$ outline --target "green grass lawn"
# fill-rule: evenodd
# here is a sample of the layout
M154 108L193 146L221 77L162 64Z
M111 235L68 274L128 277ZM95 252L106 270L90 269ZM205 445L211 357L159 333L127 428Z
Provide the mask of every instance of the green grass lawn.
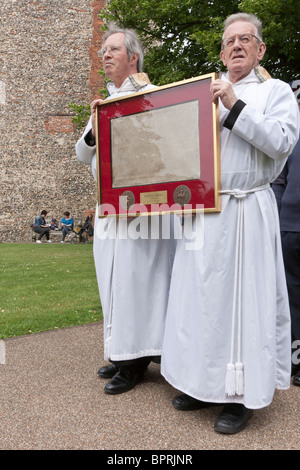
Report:
M102 312L96 278L92 248L92 244L19 244L0 244L0 339L98 321L102 318Z

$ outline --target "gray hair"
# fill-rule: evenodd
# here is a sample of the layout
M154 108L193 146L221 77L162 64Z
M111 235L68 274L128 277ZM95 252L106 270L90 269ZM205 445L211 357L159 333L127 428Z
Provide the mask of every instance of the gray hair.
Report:
M125 28L124 29L120 28L114 23L110 23L108 29L103 36L103 44L109 36L113 34L120 33L124 34L125 38L124 40L124 44L127 50L127 54L129 59L134 53L137 53L139 57L137 64L137 68L138 72L143 72L144 54L143 49L137 34L133 29L129 29Z
M224 24L224 33L228 26L237 21L243 21L251 23L256 29L256 34L258 38L261 42L263 41L262 34L262 24L258 17L252 14L242 13L231 14L225 21ZM224 34L223 35L224 38Z

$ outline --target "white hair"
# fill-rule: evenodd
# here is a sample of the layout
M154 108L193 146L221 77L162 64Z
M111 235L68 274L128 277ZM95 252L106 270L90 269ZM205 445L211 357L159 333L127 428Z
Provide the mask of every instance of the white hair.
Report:
M128 57L131 58L134 53L137 53L139 57L137 64L137 68L138 72L143 72L144 55L142 46L137 34L133 29L120 28L115 23L109 23L108 30L104 33L103 38L103 44L107 38L113 34L120 33L124 34L125 38L124 40L124 44L127 50Z
M251 23L256 29L256 35L261 42L263 41L262 34L262 24L258 17L252 14L242 13L231 14L225 21L224 23L224 34L228 27L230 25L235 22L239 21L243 21Z

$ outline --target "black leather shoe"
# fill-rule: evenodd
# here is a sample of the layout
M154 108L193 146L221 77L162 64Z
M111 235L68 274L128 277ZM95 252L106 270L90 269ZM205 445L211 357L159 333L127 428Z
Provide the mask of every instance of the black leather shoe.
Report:
M117 373L115 374L110 382L108 382L104 388L105 393L110 394L118 394L126 392L134 388L137 384L143 380L144 375L146 368L138 368L135 366L127 366L125 367L121 367Z
M178 410L185 411L196 410L205 408L216 405L214 404L216 403L204 402L196 399L185 394L182 394L182 395L175 397L172 403L174 408Z
M300 386L300 369L294 377L293 380L293 384L297 386Z
M243 404L226 404L217 419L215 423L214 430L217 432L227 434L234 434L239 432L243 430L246 426L248 421L253 414L253 410L247 409Z
M98 375L103 378L108 379L112 378L118 371L119 369L116 365L112 364L110 364L110 365L102 367L98 370Z

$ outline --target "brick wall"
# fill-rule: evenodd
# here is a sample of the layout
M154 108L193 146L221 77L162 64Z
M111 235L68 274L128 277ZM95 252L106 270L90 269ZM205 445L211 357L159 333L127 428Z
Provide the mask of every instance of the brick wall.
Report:
M34 217L43 209L48 210L48 216L62 219L64 210L69 210L75 219L83 218L86 209L92 209L96 206L97 195L96 186L89 168L76 161L75 145L82 132L74 127L69 103L87 104L95 97L102 86L98 72L101 64L97 52L101 46L100 22L97 15L105 5L105 0L1 0L0 16L1 34L0 77L0 242L20 242L29 241L29 227Z

